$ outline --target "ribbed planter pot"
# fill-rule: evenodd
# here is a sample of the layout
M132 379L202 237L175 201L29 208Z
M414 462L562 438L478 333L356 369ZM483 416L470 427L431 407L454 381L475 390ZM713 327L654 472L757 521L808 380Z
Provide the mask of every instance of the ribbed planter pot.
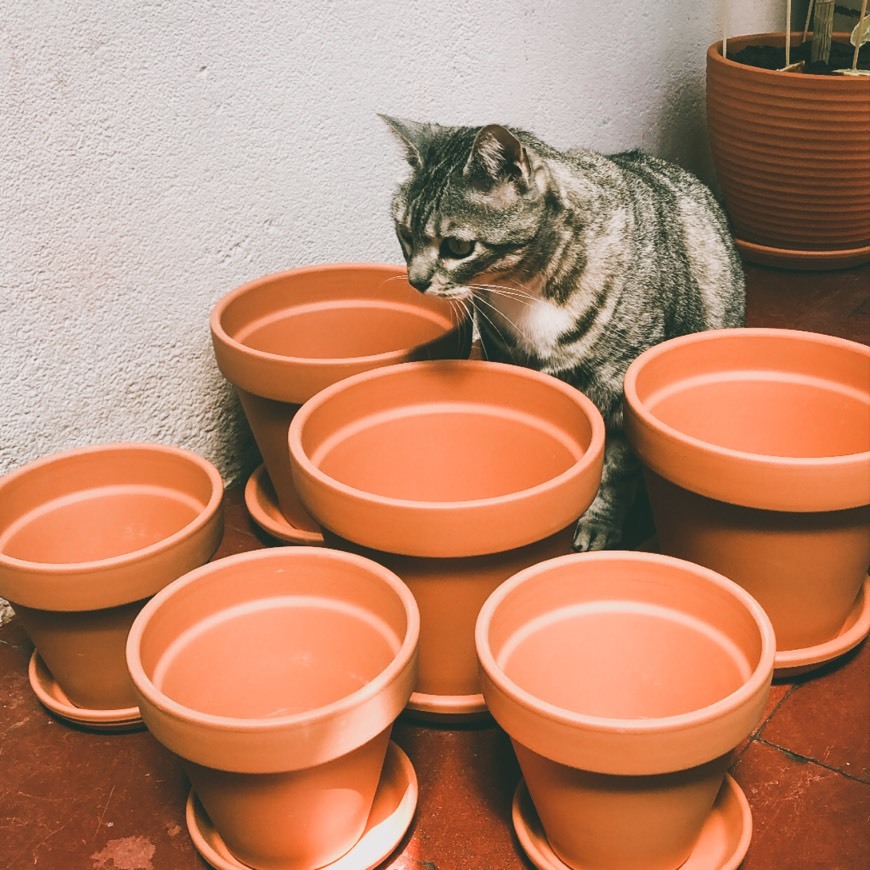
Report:
M477 621L476 638L484 695L494 718L511 737L523 775L513 811L519 840L537 867L571 867L580 870L675 870L679 867L736 868L747 850L752 821L737 785L725 775L734 750L754 729L762 716L770 685L775 645L773 630L761 607L738 585L703 567L657 554L611 551L568 555L528 568L501 585L484 604Z
M857 266L870 260L870 113L870 78L805 74L759 69L723 58L721 41L711 46L707 54L707 121L714 163L739 250L748 260L784 268L825 269ZM784 33L728 38L727 49L729 56L749 45L784 45ZM848 42L848 35L839 34L834 39ZM793 45L802 35L794 32Z
M335 264L294 269L260 278L234 290L219 301L211 313L211 330L215 355L220 371L235 387L265 465L251 477L245 492L246 503L255 521L270 534L291 543L322 544L321 530L300 504L290 475L286 433L297 408L318 391L350 375L407 360L468 357L471 347L471 321L447 301L423 295L408 285L404 268L377 264Z
M415 682L419 615L412 596L398 577L370 560L324 548L283 547L250 552L218 560L179 579L149 602L134 622L127 645L127 660L145 722L158 741L179 756L194 789L187 812L191 836L200 853L219 867L214 855L228 855L225 866L248 866L262 870L307 870L321 866L364 867L383 861L401 839L415 808L401 797L416 793L416 777L400 750L388 742L392 723L407 702ZM379 822L380 851L372 857L366 834L373 809L383 792L400 798ZM405 782L382 782L385 772Z
M474 620L482 602L501 582L521 568L570 549L572 525L593 499L600 481L604 435L603 420L594 405L582 394L557 379L521 367L476 361L442 361L399 365L358 375L321 392L304 406L290 425L289 442L295 485L306 507L324 528L328 540L365 554L393 568L411 588L421 610L420 679L409 709L427 717L473 717L484 713L473 644Z
M742 585L764 606L775 628L777 639L776 675L793 674L829 661L857 645L870 629L870 596L866 587L870 543L870 349L855 342L807 332L772 329L736 329L695 334L667 341L645 352L630 366L625 379L626 431L645 468L649 496L661 551L710 567Z
M146 600L173 580L207 561L217 549L223 531L222 480L212 464L188 451L156 444L116 443L71 450L36 460L0 478L0 594L9 600L36 649L30 667L31 684L43 704L60 717L86 727L109 730L126 728L140 722L135 693L127 672L124 651L128 630Z

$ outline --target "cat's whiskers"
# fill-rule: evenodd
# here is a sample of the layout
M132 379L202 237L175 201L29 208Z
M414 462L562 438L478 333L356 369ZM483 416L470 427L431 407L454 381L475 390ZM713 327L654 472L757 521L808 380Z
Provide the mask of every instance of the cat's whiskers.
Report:
M468 285L474 290L484 290L494 295L503 297L530 306L536 301L536 297L521 288L511 287L504 285L492 284L475 283Z
M377 289L379 290L389 283L396 281L401 281L407 283L407 277L405 273L401 273L396 275L386 278L378 285Z
M459 324L467 320L473 320L473 312L467 300L459 298L448 298L449 303L455 324Z
M511 343L509 342L504 333L495 322L493 318L475 304L475 309L479 316L483 317L492 327L504 345L509 347ZM479 296L474 296L475 303L480 303L486 306L501 317L505 323L515 331L519 332L517 325L513 322L495 306L491 303Z

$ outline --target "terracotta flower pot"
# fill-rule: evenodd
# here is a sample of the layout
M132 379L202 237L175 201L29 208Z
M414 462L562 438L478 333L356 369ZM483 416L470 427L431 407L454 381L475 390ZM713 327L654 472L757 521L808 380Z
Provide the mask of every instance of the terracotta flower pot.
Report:
M705 568L658 554L610 551L564 556L526 569L499 587L482 607L475 631L485 699L493 716L511 737L527 788L547 839L535 845L553 859L543 866L606 870L675 870L679 867L737 867L747 844L745 813L725 814L716 802L733 751L752 731L762 716L771 680L775 644L773 630L761 607L738 585ZM721 830L712 849L704 827L719 828L724 817L736 822L736 830ZM514 816L521 842L527 841L537 819ZM729 801L738 789L730 780L725 789ZM695 851L701 841L709 852L701 856Z
M870 629L870 596L863 595L870 549L870 348L850 341L812 333L777 329L739 329L701 333L667 341L645 352L629 368L625 381L627 434L644 465L660 551L703 564L738 582L764 606L777 632L777 675L824 662L855 646Z
M188 819L195 844L203 853L217 841L237 862L262 870L311 870L350 855L362 836L379 789L392 723L410 696L415 680L419 616L412 595L393 573L367 559L323 548L286 547L254 551L218 560L184 576L154 597L138 616L128 637L127 660L145 722L155 738L180 757L206 817L189 809ZM386 825L391 836L379 861L392 851L411 819L406 812L399 827Z
M294 479L305 506L323 526L329 542L364 553L390 567L409 584L421 610L420 679L409 708L425 714L457 716L478 715L486 710L480 690L473 644L474 619L482 602L498 584L521 568L556 554L570 552L572 525L593 499L600 481L604 434L603 422L595 406L578 391L552 377L520 367L477 361L408 363L358 375L319 393L296 415L290 427L289 442Z
M738 247L748 260L788 268L839 268L858 265L870 260L870 115L870 78L819 75L760 69L723 58L721 41L707 51L707 120L714 163ZM784 45L784 33L728 38L728 56L749 45ZM839 34L834 38L848 42L848 35ZM802 34L794 33L791 42L797 42Z
M36 648L30 669L31 683L43 703L60 716L85 726L111 728L139 722L135 695L126 668L124 651L128 629L147 598L181 575L209 560L220 542L223 526L221 477L212 464L188 451L162 445L129 443L100 445L67 451L36 460L0 478L0 593L9 600Z
M287 449L287 429L298 407L323 388L356 373L406 360L469 356L471 345L471 321L446 300L424 296L408 285L403 267L374 264L336 264L293 269L251 281L222 298L211 312L211 333L219 371L235 386L268 474L259 471L252 477L246 490L246 503L255 521L273 536L292 543L322 544L321 530L302 507L292 484Z

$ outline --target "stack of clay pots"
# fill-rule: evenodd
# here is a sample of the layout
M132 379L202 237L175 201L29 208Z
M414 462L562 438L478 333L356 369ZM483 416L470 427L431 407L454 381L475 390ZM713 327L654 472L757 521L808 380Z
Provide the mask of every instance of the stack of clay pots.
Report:
M221 537L221 480L212 465L186 451L155 445L102 445L39 460L0 479L0 586L35 643L30 680L43 705L79 726L117 730L142 724L179 759L193 787L187 805L187 826L197 850L213 868L358 870L378 866L403 838L415 811L418 782L409 760L389 736L399 714L447 725L493 717L512 739L523 777L513 800L513 823L524 854L539 868L654 870L737 867L748 849L752 818L746 798L727 772L735 750L760 722L772 676L816 668L857 645L870 629L870 590L864 589L868 559L870 351L854 343L790 330L728 330L675 339L642 354L626 377L626 430L645 467L660 552L570 553L573 528L599 487L604 443L603 419L587 397L551 376L473 358L469 312L415 292L397 267L355 264L292 270L249 283L218 301L210 323L218 367L235 386L265 463L248 479L244 499L254 521L280 545L209 562ZM86 640L94 626L110 650Z

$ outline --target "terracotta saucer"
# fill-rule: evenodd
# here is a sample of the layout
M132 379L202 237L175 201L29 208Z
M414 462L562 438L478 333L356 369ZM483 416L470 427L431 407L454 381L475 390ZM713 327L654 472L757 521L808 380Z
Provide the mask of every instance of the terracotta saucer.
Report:
M93 710L75 706L67 697L44 663L35 649L29 661L28 673L30 685L40 702L50 711L58 717L66 721L89 730L105 732L118 732L138 730L145 727L138 707L134 706L115 710Z
M410 825L416 808L418 793L417 777L412 764L403 750L391 741L388 747L383 770L366 828L361 838L352 849L336 861L325 866L320 870L371 870L389 856L399 843ZM248 865L243 864L231 854L214 828L196 796L191 789L186 806L186 819L189 832L195 846L207 863L217 870L249 870Z
M449 696L413 692L403 714L415 720L438 724L471 722L491 718L482 694Z
M760 245L735 238L735 245L744 257L754 263L785 269L812 270L828 270L852 268L870 261L870 245L857 248L827 251L793 250Z
M748 802L741 788L730 775L726 775L712 811L688 860L680 866L680 870L736 870L748 851L752 830L752 819ZM521 780L515 793L512 806L512 821L521 845L534 866L540 870L571 870L556 854L549 844L524 782Z
M865 582L841 630L836 637L826 642L802 649L778 651L774 661L774 678L778 679L791 677L812 671L844 654L858 645L870 633L870 576Z
M294 527L279 509L274 489L262 463L251 475L247 481L244 494L246 506L254 522L268 534L284 542L309 545L323 545L323 537L320 532Z

